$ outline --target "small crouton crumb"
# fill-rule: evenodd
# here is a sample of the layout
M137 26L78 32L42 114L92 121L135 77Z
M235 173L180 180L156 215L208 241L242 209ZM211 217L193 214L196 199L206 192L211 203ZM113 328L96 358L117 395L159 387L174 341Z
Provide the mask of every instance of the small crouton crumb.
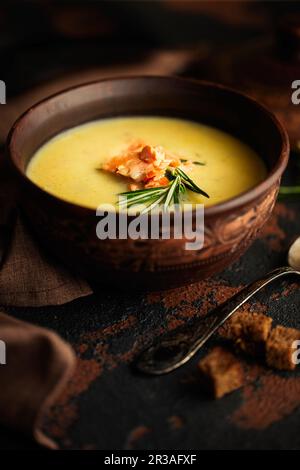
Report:
M235 343L236 347L243 352L252 356L259 356L264 354L266 341L270 333L272 323L272 319L264 314L245 312L241 311L233 315L228 321L224 330L224 336Z
M295 350L293 347L293 342L296 340L300 340L300 331L296 329L283 327L284 326L276 326L271 332L267 341L266 346L266 361L268 366L281 370L295 370L296 365L293 361L292 355Z
M198 367L200 374L201 385L215 398L220 398L226 394L242 386L243 382L243 369L239 361L232 353L221 347L215 347L211 352L198 363Z

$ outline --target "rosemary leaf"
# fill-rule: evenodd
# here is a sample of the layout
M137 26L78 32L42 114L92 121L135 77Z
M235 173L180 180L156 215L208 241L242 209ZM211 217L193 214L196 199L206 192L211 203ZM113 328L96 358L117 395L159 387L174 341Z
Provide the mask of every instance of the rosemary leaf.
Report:
M299 194L300 196L300 186L298 185L296 186L281 186L280 189L280 194L283 195L290 195Z
M178 175L173 181L169 187L169 190L164 204L164 208L167 209L168 206L170 205L177 187L180 180L180 178Z
M142 211L140 212L143 214L148 212L152 210L158 205L163 202L164 198L165 198L165 194L162 195L162 196L156 199L156 201L155 201L147 207Z
M163 204L165 210L172 205L172 202L179 204L183 195L186 193L187 189L209 198L209 195L195 184L195 183L184 171L179 168L172 168L168 167L165 174L169 180L169 185L153 188L147 188L139 190L120 193L119 196L125 197L117 202L119 206L129 208L135 205L146 205L146 208L140 213L145 213L150 211L159 204Z
M299 198L300 196L300 186L298 185L294 186L281 186L279 192L279 200L283 200L291 198Z
M162 193L166 193L168 189L166 186L158 189L160 190L158 191L155 190L159 188L148 188L142 192L140 193L139 190L135 191L131 191L131 194L123 193L119 194L120 196L124 196L124 199L123 199L119 201L119 205L126 205L130 204L131 205L134 203L141 203L145 200L148 200L150 195L150 190L151 192L151 197L158 196Z
M198 193L208 198L209 198L209 195L195 184L194 182L182 169L178 168L177 170L179 175L184 179L184 183L188 188L194 192Z
M133 195L133 194L135 195L144 193L148 193L149 192L149 188L146 188L142 189L130 191L120 193L120 195L129 196L129 197ZM159 191L163 189L166 189L166 186L162 186L160 187L156 187L150 189L153 191Z

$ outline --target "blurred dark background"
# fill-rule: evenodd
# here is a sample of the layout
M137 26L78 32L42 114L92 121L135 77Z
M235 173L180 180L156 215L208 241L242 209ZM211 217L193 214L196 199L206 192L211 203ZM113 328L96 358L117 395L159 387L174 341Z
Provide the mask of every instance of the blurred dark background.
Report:
M29 87L69 72L99 65L103 66L140 61L151 51L158 48L184 48L207 44L222 48L223 44L235 44L272 31L283 15L300 11L300 4L296 1L240 1L187 1L183 0L113 1L42 1L29 2L2 1L0 8L0 38L1 78L8 83L8 97L24 91Z
M9 129L18 116L34 103L49 95L71 86L102 78L120 75L178 75L199 79L206 79L224 83L252 95L276 113L288 130L293 149L300 150L300 121L298 107L291 104L291 82L300 78L300 1L255 1L149 0L48 1L19 1L10 0L0 2L0 79L7 83L7 106L0 106L0 146L4 144Z

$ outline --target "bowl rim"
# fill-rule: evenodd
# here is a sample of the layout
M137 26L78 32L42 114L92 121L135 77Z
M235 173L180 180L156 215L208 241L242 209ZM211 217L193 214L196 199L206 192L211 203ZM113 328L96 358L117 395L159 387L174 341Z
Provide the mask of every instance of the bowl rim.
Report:
M45 103L66 93L101 83L141 80L172 81L181 84L209 87L227 92L249 101L269 118L278 132L281 140L281 149L279 157L271 170L263 180L253 187L231 198L224 201L205 208L205 217L217 215L221 213L232 211L236 208L246 205L253 200L258 198L276 183L283 173L287 165L289 156L290 147L288 134L280 120L276 117L274 113L256 99L241 91L223 84L217 82L206 80L200 80L182 77L173 76L147 75L127 75L108 78L98 79L66 88L50 95L35 103L26 110L16 119L9 132L6 141L6 150L11 164L20 177L37 190L51 199L62 205L71 209L81 210L94 215L96 210L86 206L70 202L52 194L44 190L30 179L27 174L19 169L14 157L14 141L17 136L17 132L28 115L33 112L37 108L43 106Z

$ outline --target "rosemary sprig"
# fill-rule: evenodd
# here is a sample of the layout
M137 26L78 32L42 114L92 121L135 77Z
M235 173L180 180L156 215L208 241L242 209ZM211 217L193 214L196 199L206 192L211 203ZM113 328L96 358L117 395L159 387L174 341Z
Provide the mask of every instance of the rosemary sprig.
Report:
M146 206L142 213L150 212L155 207L162 204L165 210L173 204L179 204L183 196L187 190L203 195L205 197L209 198L209 195L199 187L196 184L181 168L168 168L165 173L169 181L169 185L153 188L148 188L132 191L123 192L118 195L122 197L118 202L118 205L123 208L129 208L135 205L144 205Z
M204 162L198 161L193 161L191 162L195 165L204 166L206 165ZM180 158L180 160L183 164L184 163L188 162L188 159Z

